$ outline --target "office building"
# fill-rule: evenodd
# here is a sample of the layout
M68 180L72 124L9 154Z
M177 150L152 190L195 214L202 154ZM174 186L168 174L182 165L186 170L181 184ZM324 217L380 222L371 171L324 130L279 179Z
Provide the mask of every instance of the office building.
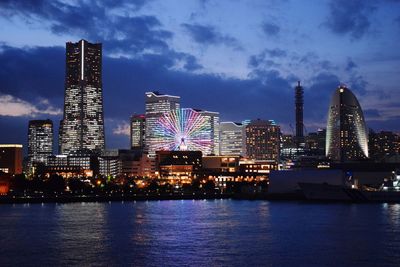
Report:
M143 151L145 143L145 136L146 120L145 115L141 114L143 115L135 115L131 116L130 123L130 137L131 149L136 150Z
M326 135L326 156L332 160L341 162L361 160L362 159L368 158L368 134L362 110L358 101L352 92L346 86L341 86L336 89L332 96L329 108Z
M28 128L28 163L29 167L33 167L35 164L40 163L47 164L47 158L53 154L53 124L51 120L30 120Z
M228 122L221 122L219 127L220 135L220 155L227 156L245 156L245 128L242 123Z
M280 148L280 127L276 125L274 121L267 121L258 119L258 120L251 121L251 123L246 126L246 147L247 155L250 159L263 160L274 160L275 162L279 162Z
M85 40L81 40L76 43L68 42L66 45L66 63L65 86L64 113L63 119L60 124L60 153L65 154L80 150L88 150L100 153L105 147L104 124L102 87L102 45L99 43L94 44L90 43Z
M145 136L145 151L148 152L149 156L154 157L155 153L158 148L158 143L160 140L160 138L156 136L156 131L157 123L161 116L165 113L171 112L176 110L180 108L180 96L163 95L158 92L146 92L145 94L146 98L145 103L145 109L146 113L145 115L146 119Z
M22 173L22 169L23 153L22 151L23 147L21 144L0 144L0 172L8 173L9 174L13 175Z

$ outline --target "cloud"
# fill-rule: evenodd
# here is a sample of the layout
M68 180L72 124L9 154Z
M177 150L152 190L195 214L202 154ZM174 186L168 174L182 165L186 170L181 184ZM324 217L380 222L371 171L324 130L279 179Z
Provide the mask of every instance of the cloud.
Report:
M130 136L130 125L127 123L121 123L123 124L118 124L116 128L113 129L113 134L118 135Z
M262 25L263 32L268 36L277 37L280 32L281 29L280 28L278 25L272 22L264 22Z
M182 27L189 33L193 40L202 45L214 45L223 44L232 47L236 49L242 49L238 42L237 39L230 36L221 34L212 26L206 25L194 24L182 23Z
M18 98L14 97L10 95L6 95L0 94L0 116L21 117L23 116L28 117L35 117L39 115L50 115L54 116L57 115L61 115L62 113L61 109L55 108L47 103L49 101L42 101L40 104L45 107L41 108L33 104Z
M359 39L363 37L369 30L371 25L370 16L376 9L372 1L366 0L354 0L350 1L346 0L331 0L329 7L329 15L327 19L324 24L326 27L336 34L343 35L349 34L353 39Z
M162 25L156 17L147 15L134 15L147 2L143 0L137 1L119 1L117 4L112 1L96 1L92 0L75 2L71 1L48 1L41 0L37 1L0 1L0 14L8 18L19 17L30 23L38 22L43 25L48 25L49 29L55 34L64 34L80 36L90 40L95 40L103 43L106 50L115 53L122 53L129 55L147 50L161 51L168 48L167 42L172 36L171 32L161 29Z

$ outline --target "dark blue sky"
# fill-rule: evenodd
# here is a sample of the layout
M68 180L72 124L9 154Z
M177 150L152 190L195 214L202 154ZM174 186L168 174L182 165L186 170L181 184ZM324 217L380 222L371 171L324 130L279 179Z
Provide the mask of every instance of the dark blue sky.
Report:
M52 118L57 128L62 115L64 90L65 42L83 40L103 43L103 85L107 148L128 147L128 119L131 114L144 112L144 92L157 90L164 93L182 96L182 106L221 112L221 121L261 118L276 120L287 133L294 119L293 88L298 80L302 81L305 91L305 124L308 131L325 126L329 99L335 88L343 82L357 95L365 114L368 126L376 130L389 130L400 131L400 49L400 1L392 0L303 0L268 0L194 0L190 1L172 0L102 1L24 1L2 0L0 5L0 143L26 143L28 119Z

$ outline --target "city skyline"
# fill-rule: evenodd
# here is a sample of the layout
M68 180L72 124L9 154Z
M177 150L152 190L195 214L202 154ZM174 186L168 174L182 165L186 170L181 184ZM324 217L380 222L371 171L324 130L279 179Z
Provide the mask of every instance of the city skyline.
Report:
M144 113L144 92L160 90L164 93L181 96L183 101L181 106L215 111L220 113L220 121L241 121L245 119L275 119L285 132L290 132L289 124L295 124L293 91L297 81L301 79L304 90L304 124L309 132L325 126L330 95L343 82L355 93L365 113L367 125L376 130L388 130L399 131L396 102L398 78L394 70L398 63L398 51L392 48L398 38L395 10L400 7L397 3L386 1L375 3L367 1L354 1L350 4L340 1L322 1L307 10L300 3L271 1L266 3L254 2L249 5L240 1L234 3L229 7L239 15L254 14L252 34L244 34L251 21L244 23L235 31L231 19L227 18L222 22L215 18L214 12L225 5L208 1L195 1L179 8L180 15L170 21L160 11L161 6L172 9L177 2L143 2L126 6L128 16L118 8L100 4L82 4L78 10L87 9L93 17L111 21L109 26L83 18L76 26L69 21L71 13L79 7L71 6L63 11L61 3L42 3L42 9L31 8L28 4L5 2L0 5L0 13L9 15L7 19L1 18L4 26L0 31L7 33L6 28L13 29L16 34L3 34L0 56L3 67L0 91L0 126L12 129L9 133L3 133L1 137L4 143L26 143L27 122L32 119L53 119L56 137L62 110L65 42L86 39L90 42L102 42L104 51L104 102L107 148L129 147L129 119L131 115ZM143 25L141 34L136 34L125 27L115 28L124 21L136 30ZM311 10L320 10L326 17L316 16L312 19L303 18ZM21 33L29 30L35 31L41 42ZM101 25L114 33L107 37L100 29ZM53 14L65 14L64 20L56 19ZM294 11L298 14L292 19L284 22ZM15 80L17 73L22 73L24 79ZM324 49L323 42L332 42ZM323 44L314 45L315 40L319 40ZM297 19L299 27L292 27ZM9 64L11 57L16 63ZM27 22L21 19L25 14Z

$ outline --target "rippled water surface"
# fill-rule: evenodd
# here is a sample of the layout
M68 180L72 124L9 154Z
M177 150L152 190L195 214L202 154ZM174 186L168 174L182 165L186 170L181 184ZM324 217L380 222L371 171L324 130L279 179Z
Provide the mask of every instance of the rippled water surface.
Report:
M316 204L296 202L238 201L230 200L192 201L188 200L182 201L168 201L52 204L0 205L0 243L1 265L25 265L40 266L73 265L114 266L119 265L152 266L400 266L400 204Z

